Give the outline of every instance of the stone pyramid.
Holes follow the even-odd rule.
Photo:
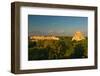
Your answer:
[[[85,39],[85,38],[82,32],[78,31],[76,32],[75,33],[73,37],[72,36],[72,41],[76,40],[74,41],[80,41],[84,39]]]

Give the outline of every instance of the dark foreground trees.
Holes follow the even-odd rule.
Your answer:
[[[71,37],[60,37],[60,40],[55,41],[53,40],[44,40],[43,42],[43,40],[35,42],[30,42],[29,40],[29,44],[28,49],[29,47],[28,52],[28,59],[31,60],[41,60],[56,59],[70,59],[81,58],[85,58],[89,57],[87,56],[88,52],[87,49],[88,45],[87,47],[87,41],[88,43],[87,39],[80,41],[76,42],[78,41],[71,41]]]

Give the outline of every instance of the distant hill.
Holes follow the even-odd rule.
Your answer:
[[[37,35],[40,36],[44,36],[49,35],[52,36],[50,35],[57,36],[65,36],[66,35],[65,32],[52,32],[54,31],[50,32],[45,32],[35,31],[31,31],[33,32],[29,32],[29,36],[34,36],[32,35],[37,36]]]

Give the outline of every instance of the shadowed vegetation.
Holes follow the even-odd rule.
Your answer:
[[[70,40],[73,38],[71,37],[60,36],[59,39],[61,40],[40,40],[32,42],[33,41],[27,40],[29,41],[28,44],[28,60],[43,60],[58,59],[72,59],[83,58],[87,58],[88,56],[87,57],[88,53],[88,49],[87,49],[88,47],[87,38],[84,40],[78,41],[74,41]]]

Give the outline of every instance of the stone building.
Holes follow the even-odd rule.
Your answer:
[[[76,32],[75,33],[73,37],[72,36],[72,41],[76,40],[74,41],[80,41],[85,39],[85,37],[83,33],[79,31],[78,31]]]

